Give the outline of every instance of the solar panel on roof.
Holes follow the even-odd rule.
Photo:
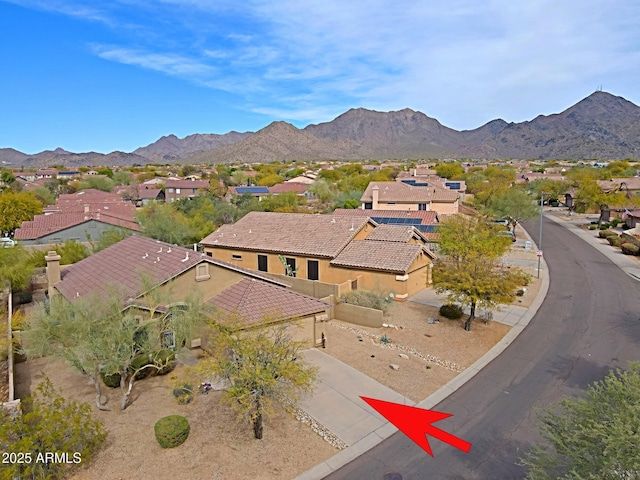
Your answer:
[[[260,186],[262,187],[236,187],[236,192],[240,194],[251,193],[269,193],[268,187],[264,187]]]
[[[445,185],[451,189],[452,190],[460,190],[461,186],[461,183],[459,182],[445,182]]]

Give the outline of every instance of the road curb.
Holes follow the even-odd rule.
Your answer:
[[[431,409],[461,387],[475,376],[487,365],[502,353],[523,331],[537,312],[544,300],[549,288],[549,277],[546,261],[542,258],[541,278],[542,282],[540,289],[535,299],[525,313],[503,338],[479,359],[449,382],[423,400],[417,403],[416,407]],[[357,442],[294,478],[293,480],[321,480],[374,447],[398,431],[392,424],[387,423]],[[528,237],[533,241],[529,234],[525,231]]]

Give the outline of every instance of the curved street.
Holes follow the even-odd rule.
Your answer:
[[[524,479],[525,471],[517,459],[538,439],[535,411],[565,395],[576,395],[589,384],[604,377],[612,367],[624,368],[629,361],[640,359],[640,285],[596,249],[554,221],[545,218],[543,241],[545,257],[549,267],[550,283],[547,297],[527,328],[504,352],[467,383],[434,408],[454,415],[435,424],[440,428],[473,444],[468,455],[436,440],[429,439],[434,453],[433,459],[401,433],[397,433],[326,478],[335,479],[397,480],[436,479]],[[537,239],[538,222],[531,222],[526,229]]]

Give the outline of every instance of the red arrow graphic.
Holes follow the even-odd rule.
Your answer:
[[[429,435],[467,453],[470,451],[471,444],[432,425],[432,423],[452,416],[451,414],[409,406],[399,404],[365,397],[359,397],[367,403],[390,422],[427,452],[430,456],[434,456],[426,436]]]

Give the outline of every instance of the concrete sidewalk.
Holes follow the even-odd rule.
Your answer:
[[[305,352],[307,361],[320,367],[320,384],[315,394],[299,405],[311,416],[347,443],[348,447],[330,458],[298,476],[293,480],[319,480],[363,454],[396,432],[396,428],[381,417],[360,399],[359,395],[411,405],[410,401],[349,366],[316,349]],[[541,279],[542,284],[537,296],[529,309],[511,305],[503,311],[494,313],[494,319],[513,326],[506,336],[488,352],[444,386],[416,405],[422,408],[431,409],[471,379],[485,366],[506,349],[528,324],[544,300],[549,284],[546,265],[542,259]],[[409,299],[421,303],[441,305],[442,301],[437,298],[432,289],[426,289]],[[393,400],[394,395],[402,400]]]

